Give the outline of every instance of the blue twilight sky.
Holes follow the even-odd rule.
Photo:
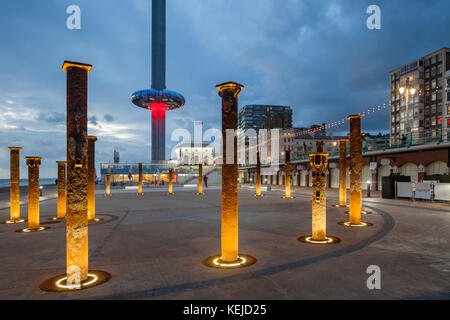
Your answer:
[[[440,48],[450,46],[450,2],[446,0],[319,0],[167,0],[167,88],[183,94],[188,102],[182,109],[168,113],[167,130],[168,149],[177,142],[169,142],[171,132],[178,128],[193,129],[193,120],[203,120],[205,129],[220,128],[220,101],[214,85],[227,81],[236,81],[246,86],[240,97],[240,107],[246,104],[277,104],[293,106],[295,126],[308,126],[312,124],[339,120],[352,113],[358,113],[388,101],[388,73],[393,69]],[[150,113],[133,106],[129,99],[133,91],[150,87],[151,35],[151,0],[15,0],[2,2],[0,9],[0,178],[9,178],[9,145],[23,146],[22,156],[42,156],[41,177],[54,177],[56,173],[55,161],[65,159],[65,73],[60,69],[64,59],[94,64],[94,68],[89,77],[89,135],[98,135],[97,162],[112,160],[114,147],[120,151],[122,161],[147,161],[150,156]],[[387,130],[388,118],[385,110],[363,120],[364,129],[375,133]],[[81,30],[67,30],[66,25],[66,8],[72,4],[80,5],[82,12]],[[381,7],[382,30],[368,30],[366,26],[366,8],[374,3]],[[21,176],[26,177],[26,167],[23,159]],[[347,130],[347,124],[335,130]]]

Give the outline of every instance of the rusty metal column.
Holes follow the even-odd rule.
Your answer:
[[[139,174],[138,191],[138,195],[143,195],[143,185],[142,187],[143,181],[143,164],[141,163],[139,163]]]
[[[24,220],[20,218],[20,153],[21,147],[9,147],[10,153],[10,220],[5,223],[12,224],[24,222]]]
[[[229,137],[230,131],[227,136],[227,130],[231,130],[235,133],[237,129],[238,119],[238,97],[244,86],[230,82],[215,87],[219,90],[219,95],[222,99],[222,156],[223,160],[222,169],[222,219],[221,236],[222,250],[221,260],[225,262],[234,262],[238,261],[238,186],[237,182],[238,178],[237,151],[237,136],[233,134],[233,138]],[[228,145],[231,141],[232,146]]]
[[[31,231],[37,230],[40,228],[39,209],[40,209],[39,204],[40,189],[39,182],[39,167],[41,163],[42,158],[38,157],[26,157],[26,163],[28,167],[28,229]]]
[[[92,65],[65,61],[63,65],[63,70],[67,72],[67,215],[66,219],[67,223],[67,277],[70,279],[78,278],[82,282],[88,279],[88,147],[87,124],[87,111],[88,75],[92,69]]]
[[[106,188],[105,192],[105,196],[111,196],[110,185],[111,178],[111,174],[105,174],[105,188]]]
[[[262,196],[261,191],[261,169],[260,154],[261,153],[257,152],[257,158],[256,171],[257,169],[256,176],[256,195],[257,197],[261,197]]]
[[[317,153],[322,153],[323,151],[324,141],[316,141],[316,145]]]
[[[59,161],[57,162],[58,170],[58,178],[57,193],[58,197],[57,202],[57,219],[64,219],[66,215],[66,162],[64,161]]]
[[[326,174],[328,158],[328,153],[318,153],[310,154],[310,162],[312,170],[312,240],[317,241],[322,241],[326,240]]]
[[[199,168],[198,183],[198,195],[203,195],[203,172],[202,168],[203,168],[202,164],[199,164]]]
[[[310,162],[312,178],[312,236],[305,236],[298,238],[299,241],[314,244],[331,244],[340,242],[339,238],[326,235],[326,200],[327,178],[328,153],[320,152],[310,154]]]
[[[112,277],[109,273],[102,271],[88,271],[88,193],[89,169],[87,125],[87,82],[92,66],[87,64],[65,61],[62,68],[67,74],[67,183],[66,250],[66,273],[46,280],[40,286],[41,290],[53,292],[74,291],[88,288],[108,281]]]
[[[248,255],[239,254],[238,237],[238,172],[237,149],[238,109],[238,97],[244,87],[243,85],[233,82],[227,82],[216,86],[219,91],[219,95],[222,99],[222,184],[221,207],[221,255],[210,257],[203,262],[207,266],[219,268],[237,268],[254,264],[256,259]]]
[[[95,214],[96,216],[95,197],[95,181],[96,177],[95,164],[95,143],[98,139],[94,136],[88,136],[88,221],[96,221]]]
[[[291,178],[290,174],[291,174],[290,162],[291,160],[290,155],[290,151],[286,149],[285,154],[285,196],[282,198],[287,199],[293,199],[293,197],[291,195]]]
[[[169,168],[168,181],[169,179],[169,195],[174,195],[173,190],[173,186],[172,175],[173,169],[171,168]]]
[[[348,139],[341,139],[339,140],[340,144],[340,146],[339,153],[340,151],[339,170],[339,207],[347,207],[347,143]]]
[[[361,222],[362,200],[362,147],[361,124],[362,115],[352,115],[347,118],[350,120],[350,224],[359,225]]]

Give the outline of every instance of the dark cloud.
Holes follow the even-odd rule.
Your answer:
[[[95,126],[98,126],[98,120],[97,116],[92,116],[88,118],[89,123],[90,123]]]
[[[63,124],[66,122],[66,118],[65,114],[56,112],[40,112],[37,118],[38,121],[44,121],[50,124]]]
[[[112,115],[106,114],[104,116],[104,120],[107,122],[112,122],[114,121],[114,117]]]

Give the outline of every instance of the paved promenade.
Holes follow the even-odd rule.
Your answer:
[[[327,246],[299,243],[296,238],[311,234],[311,210],[310,189],[304,188],[295,189],[293,200],[282,200],[280,191],[265,192],[264,198],[254,198],[252,189],[241,187],[239,196],[240,252],[252,255],[259,260],[251,267],[235,270],[210,269],[200,262],[205,258],[220,252],[220,190],[216,187],[208,189],[203,197],[196,196],[194,189],[175,188],[175,196],[169,197],[164,189],[144,190],[144,196],[138,197],[134,191],[115,193],[109,198],[97,193],[97,216],[106,219],[99,223],[89,225],[90,269],[108,271],[113,278],[103,285],[79,292],[63,293],[50,293],[39,290],[39,284],[48,278],[65,272],[65,222],[53,223],[47,219],[56,215],[56,199],[49,194],[41,204],[41,223],[52,228],[41,233],[27,234],[14,232],[20,226],[0,225],[0,299],[277,299],[385,299],[450,298],[450,205],[372,198],[364,201],[364,207],[373,213],[362,218],[375,226],[368,228],[347,228],[336,224],[349,218],[342,209],[332,208],[337,199],[330,191],[327,209],[327,234],[343,239],[341,243]],[[369,290],[365,283],[369,276],[365,271],[371,264],[381,267],[381,290]],[[0,220],[8,220],[9,208],[2,208],[0,212]],[[26,218],[27,206],[25,201],[21,210],[22,217]]]

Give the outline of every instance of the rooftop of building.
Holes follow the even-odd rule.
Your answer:
[[[435,55],[441,52],[446,51],[450,53],[450,48],[444,47],[429,54],[422,57],[416,59],[405,64],[400,67],[396,68],[389,72],[390,74],[395,73],[401,70],[401,68],[417,61],[424,59],[426,59]]]

